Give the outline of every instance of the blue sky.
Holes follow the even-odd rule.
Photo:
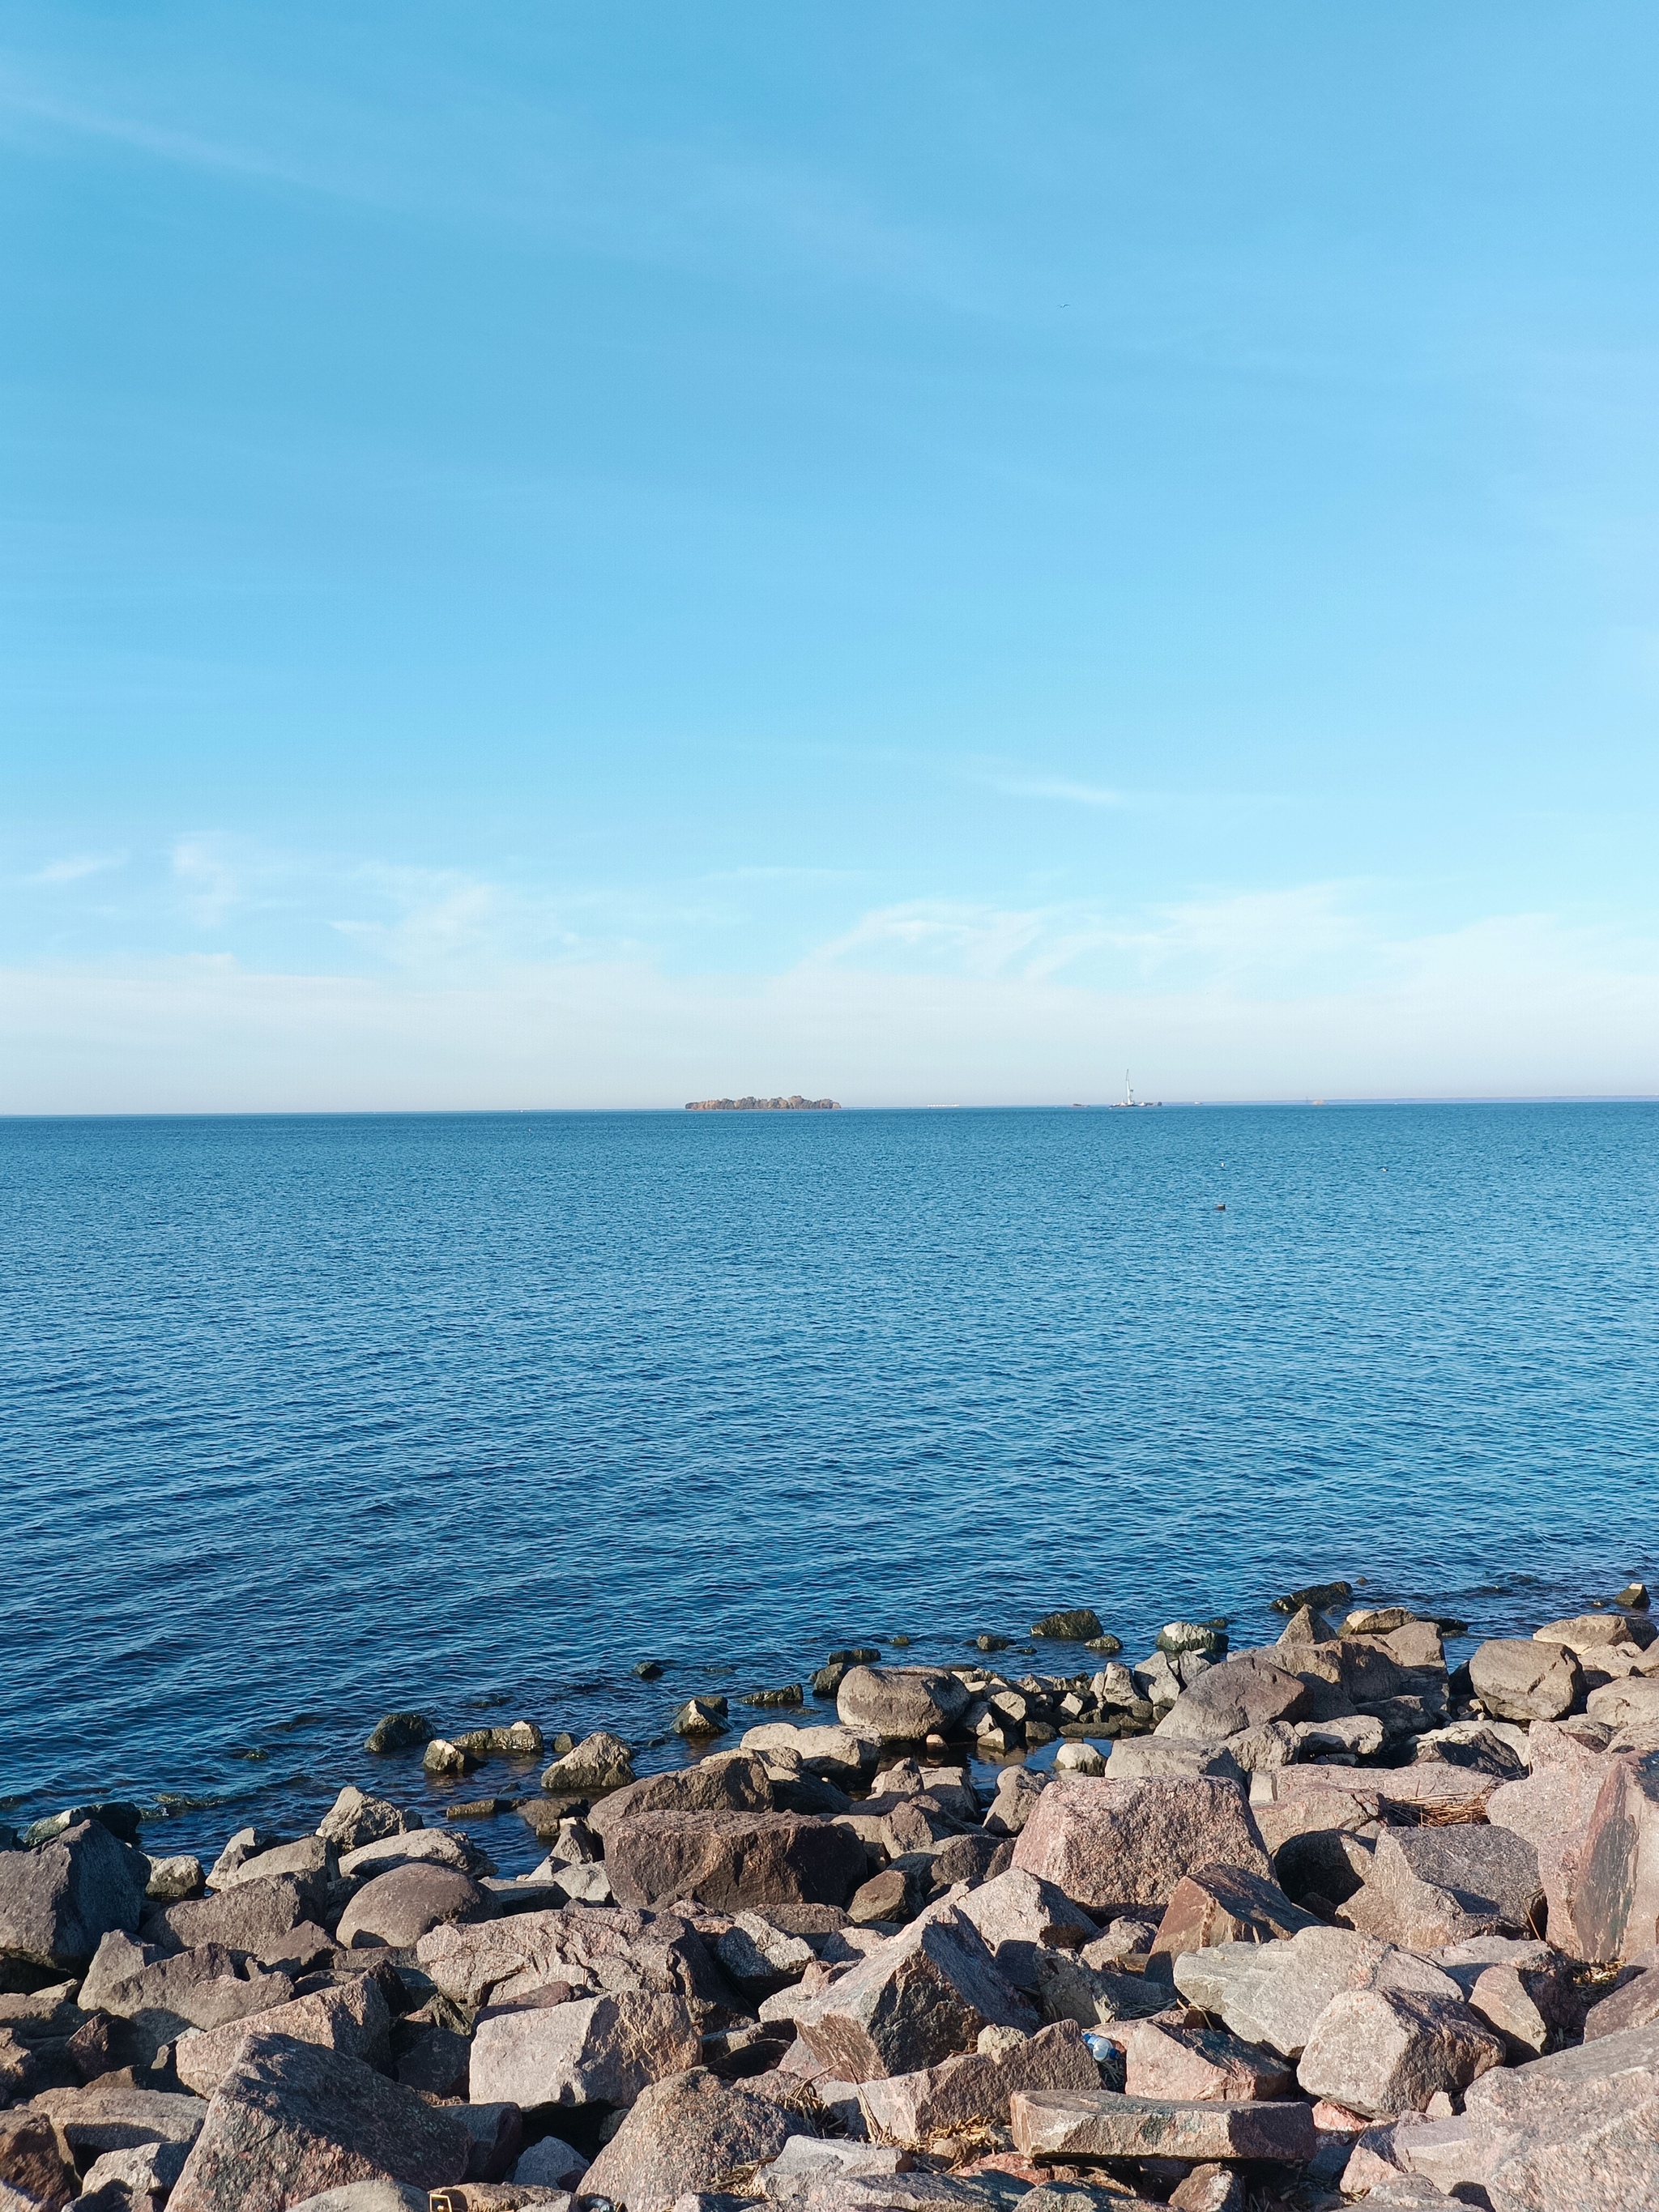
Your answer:
[[[1201,1097],[1659,1091],[1659,605],[1654,18],[1638,6],[1220,4],[576,6],[341,0],[274,8],[13,0],[0,40],[0,184],[7,240],[0,521],[0,1110],[670,1103],[713,1091],[800,1089],[871,1103],[1095,1099],[1121,1087]]]

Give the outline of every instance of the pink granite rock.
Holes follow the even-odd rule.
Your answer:
[[[1218,1863],[1267,1875],[1267,1859],[1242,1787],[1229,1779],[1189,1775],[1165,1779],[1080,1778],[1051,1783],[1015,1844],[1014,1865],[1055,1884],[1066,1895],[1099,1917],[1144,1906],[1165,1907],[1182,1877]]]

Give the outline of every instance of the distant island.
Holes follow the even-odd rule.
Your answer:
[[[840,1110],[840,1102],[830,1098],[811,1099],[795,1095],[767,1098],[747,1096],[735,1099],[728,1097],[687,1103],[685,1111],[805,1110]]]

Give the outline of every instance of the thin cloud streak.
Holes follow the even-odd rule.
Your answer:
[[[1085,785],[1060,779],[999,777],[977,778],[988,788],[1009,796],[1058,801],[1087,807],[1116,809],[1146,803],[1145,795],[1133,795],[1116,789]]]
[[[82,854],[65,857],[49,863],[23,878],[28,884],[49,887],[69,885],[121,867],[126,860],[126,854]]]

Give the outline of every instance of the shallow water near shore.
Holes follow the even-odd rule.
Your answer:
[[[247,1820],[297,1832],[350,1779],[441,1817],[445,1799],[533,1788],[538,1765],[493,1761],[461,1785],[428,1784],[416,1753],[377,1761],[360,1747],[382,1711],[415,1706],[447,1732],[527,1715],[551,1733],[610,1726],[640,1746],[642,1771],[684,1756],[665,1723],[684,1696],[724,1691],[740,1730],[744,1691],[807,1678],[831,1646],[868,1641],[894,1657],[957,1662],[981,1630],[1018,1639],[1052,1606],[1091,1605],[1137,1658],[1168,1618],[1230,1616],[1236,1646],[1276,1634],[1272,1595],[1310,1580],[1366,1577],[1360,1597],[1458,1613],[1480,1634],[1517,1632],[1658,1570],[1659,1106],[1583,1105],[746,1115],[553,1115],[8,1121],[0,1124],[0,1500],[7,1540],[0,1632],[0,1817],[22,1822],[89,1796],[173,1806],[144,1836],[152,1853],[213,1846]],[[506,1872],[540,1855],[511,1816],[476,1830]],[[1071,1645],[999,1663],[1062,1672],[1097,1663]]]

